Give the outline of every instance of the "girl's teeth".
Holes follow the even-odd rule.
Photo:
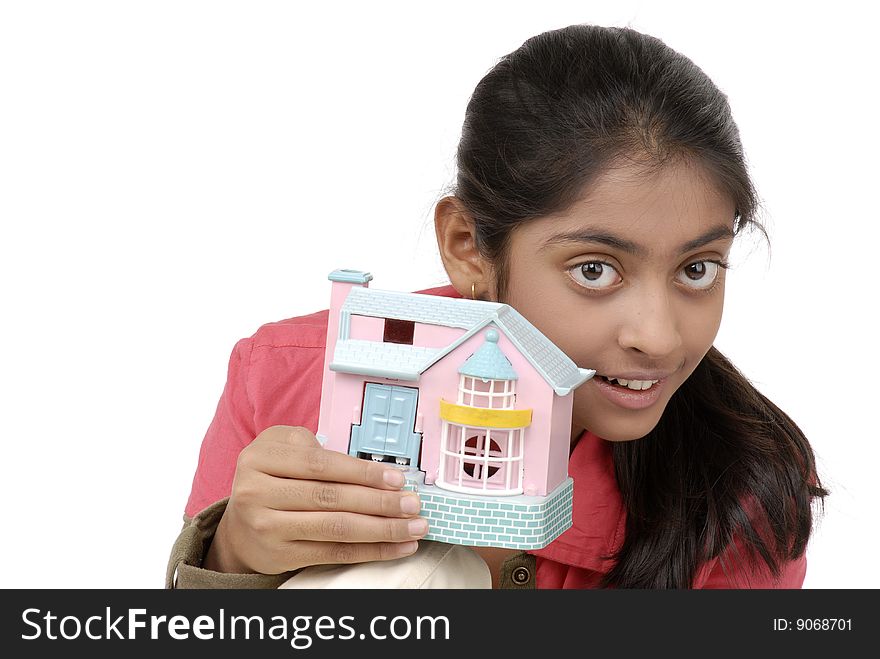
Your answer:
[[[628,388],[635,391],[647,390],[658,381],[650,381],[628,380],[613,378],[607,378],[611,383],[616,383],[620,386]]]

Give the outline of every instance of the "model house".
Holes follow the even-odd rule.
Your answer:
[[[535,549],[544,547],[571,525],[572,480],[568,475],[573,390],[596,373],[579,367],[510,305],[482,301],[369,289],[370,273],[339,269],[329,275],[332,286],[318,437],[325,447],[363,458],[395,463],[405,470],[408,488],[418,491],[430,526],[429,539],[467,545]]]

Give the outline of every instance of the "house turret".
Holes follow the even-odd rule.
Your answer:
[[[499,334],[496,329],[489,329],[485,335],[485,342],[458,370],[460,377],[457,403],[474,407],[512,409],[515,401],[515,381],[519,378],[510,362],[498,346]]]
[[[478,490],[485,494],[513,495],[523,493],[523,444],[524,432],[531,422],[531,409],[515,410],[517,372],[498,344],[500,335],[494,327],[485,332],[483,345],[459,367],[458,397],[455,406],[441,400],[442,435],[441,442],[441,460],[437,483],[438,487],[463,492]]]

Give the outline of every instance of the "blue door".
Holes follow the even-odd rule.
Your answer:
[[[366,383],[361,425],[352,425],[352,431],[349,455],[378,460],[392,459],[399,464],[407,464],[418,467],[421,434],[413,432],[418,398],[418,389],[408,387],[392,386]]]

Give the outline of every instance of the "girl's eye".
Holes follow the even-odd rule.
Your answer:
[[[720,267],[727,267],[723,263],[712,261],[698,261],[685,266],[677,277],[679,281],[692,288],[699,290],[710,288],[716,281]]]
[[[587,288],[596,289],[608,288],[622,281],[622,279],[614,267],[606,263],[595,261],[590,261],[575,266],[569,269],[570,276],[580,285]]]

